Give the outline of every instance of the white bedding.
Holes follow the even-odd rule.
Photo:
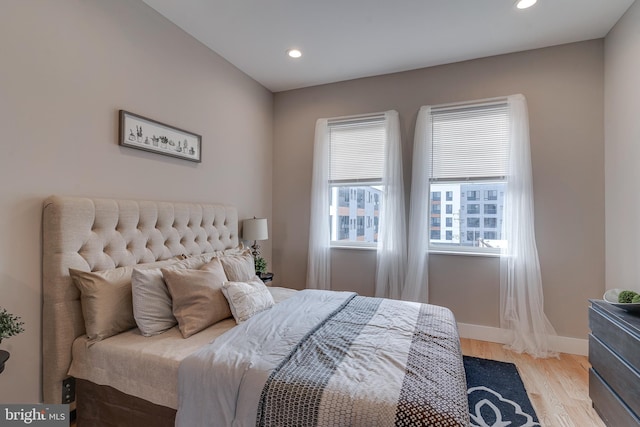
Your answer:
[[[87,336],[82,336],[76,339],[73,345],[73,359],[69,372],[71,376],[93,382],[97,384],[110,386],[124,393],[142,398],[153,403],[177,409],[178,368],[181,361],[194,352],[237,325],[234,319],[230,318],[215,324],[185,340],[176,327],[156,336],[144,337],[137,328],[114,336],[87,347]],[[294,294],[296,290],[274,287],[269,287],[276,303],[282,301]]]
[[[450,310],[438,306],[387,299],[361,297],[349,292],[303,290],[291,298],[253,317],[228,333],[186,358],[179,367],[179,405],[175,425],[180,427],[317,426],[468,426],[469,422],[465,377],[455,320]]]

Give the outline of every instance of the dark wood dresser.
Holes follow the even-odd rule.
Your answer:
[[[592,366],[589,373],[589,394],[594,407],[607,426],[615,427],[634,426],[640,426],[640,317],[638,313],[632,314],[600,300],[590,300],[589,321],[591,332],[589,336],[589,361]]]

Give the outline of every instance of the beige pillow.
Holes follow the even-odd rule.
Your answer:
[[[227,279],[218,259],[214,258],[210,263],[204,266],[199,270],[162,269],[163,276],[173,301],[173,313],[178,322],[178,326],[185,339],[211,325],[232,315],[227,301],[222,293],[222,285]]]
[[[86,331],[89,345],[137,326],[133,317],[131,278],[133,266],[126,266],[113,269],[93,272],[69,269],[71,278],[81,293],[81,302]],[[165,261],[135,266],[140,269],[167,266],[176,262],[175,258]]]
[[[249,249],[241,254],[235,255],[223,256],[219,258],[229,281],[240,282],[246,282],[252,279],[256,275],[255,268],[254,259]]]
[[[136,324],[143,336],[151,336],[159,334],[173,327],[177,322],[172,311],[172,301],[160,268],[152,268],[142,269],[134,268],[131,277],[133,312]],[[166,268],[177,269],[196,269],[211,261],[213,254],[205,254],[186,258]]]
[[[254,315],[273,306],[275,302],[269,290],[257,276],[254,276],[252,280],[247,282],[226,282],[223,286],[222,291],[229,303],[230,308],[234,318],[238,324],[248,319]]]

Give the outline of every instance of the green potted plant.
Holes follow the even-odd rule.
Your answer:
[[[256,256],[254,260],[255,269],[256,273],[260,276],[267,272],[267,263],[265,259],[259,256]]]
[[[10,313],[8,313],[6,309],[2,308],[0,312],[0,344],[4,338],[5,339],[19,334],[24,332],[24,322],[21,321],[21,318]]]
[[[10,313],[8,313],[6,309],[2,308],[0,312],[0,344],[3,339],[9,338],[24,332],[24,322],[21,321],[21,318]],[[0,374],[4,369],[5,363],[9,358],[10,354],[6,351],[0,350]]]

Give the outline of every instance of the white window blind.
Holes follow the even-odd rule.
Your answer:
[[[331,183],[377,182],[381,181],[384,169],[385,138],[386,139],[384,116],[380,117],[329,122],[330,142],[330,164],[329,179]]]
[[[430,180],[492,179],[504,177],[507,173],[507,162],[509,142],[509,121],[507,103],[458,107],[449,107],[441,109],[434,108],[431,113],[432,123],[432,163]]]

